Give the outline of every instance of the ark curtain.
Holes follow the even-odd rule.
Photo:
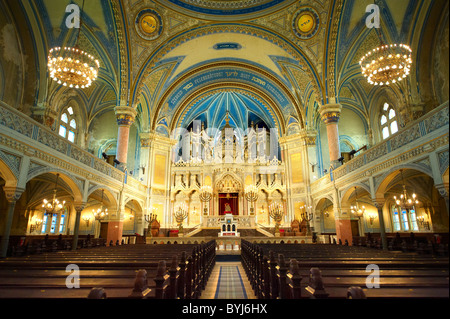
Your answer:
[[[224,215],[226,202],[230,205],[231,209],[233,215],[237,215],[239,214],[239,210],[238,203],[239,203],[238,198],[238,193],[219,193],[219,215]]]

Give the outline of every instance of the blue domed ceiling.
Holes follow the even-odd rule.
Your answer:
[[[244,132],[252,122],[262,127],[270,128],[275,127],[275,123],[268,108],[255,98],[240,91],[223,91],[217,92],[202,99],[197,102],[188,110],[183,118],[181,126],[187,128],[192,125],[193,120],[199,120],[203,122],[207,128],[215,128],[219,130],[225,126],[227,111],[229,115],[229,123],[231,127],[240,129]]]

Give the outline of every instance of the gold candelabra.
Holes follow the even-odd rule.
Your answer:
[[[279,231],[279,227],[282,220],[284,214],[283,210],[283,206],[280,204],[275,202],[270,205],[269,206],[269,215],[275,222],[275,233],[276,235]]]
[[[304,210],[304,212],[300,214],[302,220],[306,221],[307,229],[307,235],[310,235],[311,232],[310,227],[310,222],[313,218],[313,213],[308,213],[312,208],[312,206],[308,206],[304,205],[299,208],[302,210]]]
[[[206,204],[211,200],[212,196],[212,190],[211,186],[205,185],[201,187],[199,195],[199,199],[204,203],[204,215],[207,215],[208,213],[208,209]]]
[[[175,212],[174,214],[177,224],[179,232],[180,233],[182,232],[183,228],[182,224],[184,220],[188,217],[188,208],[186,204],[180,204],[178,208]]]
[[[250,210],[250,215],[254,215],[254,204],[258,198],[258,188],[254,185],[250,185],[246,187],[245,192],[245,196],[247,200],[248,201],[249,201],[251,205]]]

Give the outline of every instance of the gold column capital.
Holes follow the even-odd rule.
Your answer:
[[[137,112],[135,108],[126,106],[116,106],[114,109],[116,116],[117,122],[119,126],[131,126],[133,123],[137,114]]]
[[[334,104],[326,104],[319,107],[318,111],[321,117],[325,124],[333,123],[337,123],[339,120],[342,109],[342,105],[337,103],[332,103]]]

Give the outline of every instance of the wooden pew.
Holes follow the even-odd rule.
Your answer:
[[[132,292],[136,281],[135,275],[141,270],[145,270],[148,283],[146,287],[152,291],[141,295],[146,298],[198,298],[208,279],[215,262],[215,241],[199,245],[130,245],[92,248],[73,251],[61,251],[15,257],[10,257],[0,261],[0,297],[11,298],[27,298],[45,295],[63,297],[86,298],[93,288],[101,288],[106,292],[109,298],[127,298],[132,295],[136,297]],[[66,289],[66,279],[69,274],[65,271],[68,264],[75,264],[80,268],[81,289]],[[166,265],[165,269],[161,269],[163,261]]]
[[[302,277],[311,277],[309,271],[313,268],[320,269],[320,276],[323,280],[329,298],[354,298],[358,297],[356,288],[349,293],[349,287],[364,287],[368,276],[367,267],[370,263],[379,266],[381,280],[380,289],[363,289],[368,298],[391,297],[412,297],[431,298],[448,297],[448,258],[414,253],[394,253],[365,247],[337,245],[287,244],[283,245],[269,244],[255,244],[242,240],[242,248],[241,257],[243,266],[257,297],[262,299],[269,298],[306,298],[310,296],[317,298],[317,285],[306,285],[306,281],[302,281]],[[285,258],[290,259],[290,267],[287,271]],[[312,294],[307,292],[306,287],[311,287]],[[277,253],[278,259],[274,258]]]

